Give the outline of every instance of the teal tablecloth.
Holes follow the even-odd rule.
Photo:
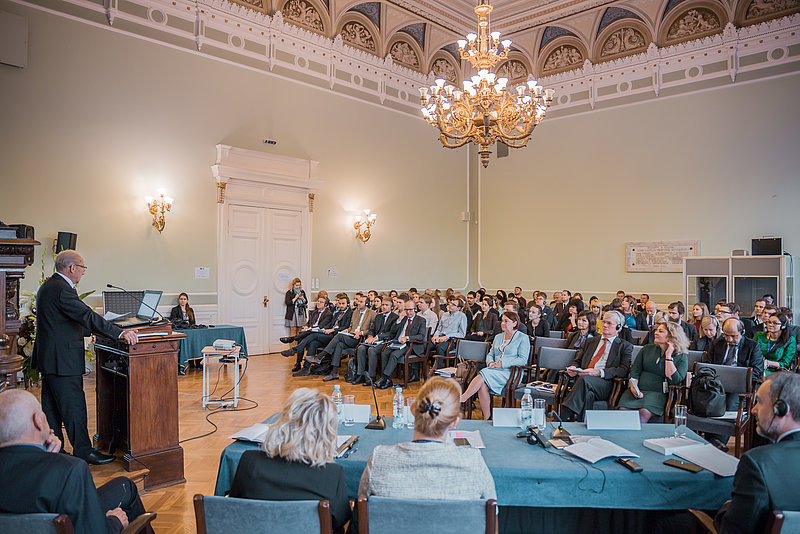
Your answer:
[[[681,510],[689,507],[716,510],[730,497],[733,477],[721,478],[706,470],[692,473],[663,465],[665,459],[670,458],[645,448],[641,442],[648,438],[672,436],[673,425],[655,424],[643,425],[642,431],[587,431],[583,423],[565,423],[565,428],[573,434],[588,434],[603,437],[639,455],[635,461],[643,467],[643,473],[632,473],[609,458],[591,465],[564,452],[528,445],[525,440],[514,438],[518,430],[513,428],[496,428],[482,421],[461,421],[457,428],[463,430],[479,430],[486,446],[482,453],[495,481],[499,505],[505,507],[570,508],[645,510]],[[358,450],[346,459],[336,460],[345,467],[349,497],[356,498],[360,477],[373,448],[380,444],[392,444],[412,440],[412,429],[391,429],[391,418],[386,418],[387,429],[382,431],[364,429],[362,424],[351,427],[339,427],[340,434],[359,434]],[[239,460],[244,451],[257,448],[255,443],[233,442],[222,452],[214,495],[224,495],[229,488]],[[550,423],[545,433],[551,435],[554,426]],[[690,432],[689,438],[702,439]]]
[[[247,348],[244,330],[242,327],[229,325],[219,325],[207,328],[175,330],[188,336],[180,342],[179,361],[179,367],[185,367],[187,361],[191,359],[202,358],[201,350],[206,346],[212,345],[215,340],[220,339],[232,340],[241,346],[240,356],[247,356]]]

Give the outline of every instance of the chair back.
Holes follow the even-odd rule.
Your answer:
[[[773,511],[770,515],[767,526],[766,534],[800,534],[800,511]]]
[[[324,534],[332,534],[332,520],[329,500],[281,501],[268,501],[252,499],[229,498],[213,496],[194,495],[194,505],[198,534],[220,534],[234,531],[238,534],[255,534],[271,531],[280,532],[284,534],[309,534],[317,532]]]
[[[631,329],[631,334],[635,345],[641,345],[648,334],[650,332],[646,330],[641,330]]]
[[[548,337],[551,338],[563,338],[563,331],[557,330],[551,330]]]
[[[74,534],[73,526],[68,516],[64,514],[44,513],[32,513],[28,514],[0,514],[0,532],[7,533],[46,534]]]
[[[438,534],[455,530],[461,534],[495,534],[497,530],[497,507],[496,500],[433,500],[397,499],[373,496],[367,497],[362,495],[358,497],[359,534],[394,534],[398,532],[412,532],[416,534]]]
[[[643,347],[644,346],[638,345],[634,345],[632,350],[631,361],[631,366],[633,366],[633,364],[638,356]]]
[[[688,360],[688,365],[687,369],[692,370],[696,362],[700,362],[704,353],[703,351],[690,350],[687,352]]]
[[[489,342],[474,341],[463,339],[459,339],[457,344],[456,351],[457,355],[462,357],[465,360],[485,362],[490,346]]]
[[[694,375],[695,377],[699,369],[706,367],[714,369],[724,389],[726,395],[745,393],[751,393],[751,383],[752,369],[749,367],[736,367],[698,362],[695,362]]]
[[[545,368],[551,370],[562,370],[568,367],[575,357],[578,350],[574,349],[547,347],[542,347],[538,360],[538,366],[541,368]]]
[[[538,353],[542,347],[566,348],[566,339],[545,337],[536,337],[534,342],[535,344],[536,352]]]

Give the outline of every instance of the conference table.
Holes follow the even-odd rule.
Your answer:
[[[207,328],[177,329],[175,331],[185,334],[186,338],[181,340],[178,358],[179,369],[184,369],[188,361],[194,359],[202,359],[203,356],[201,352],[204,347],[213,345],[213,342],[218,339],[224,339],[231,340],[241,346],[240,357],[246,357],[247,353],[247,349],[244,330],[243,327],[230,325],[215,325]]]
[[[485,446],[481,451],[495,482],[500,515],[500,532],[552,533],[557,532],[651,532],[652,524],[668,511],[683,510],[689,507],[715,511],[731,496],[733,477],[721,478],[706,470],[694,473],[663,465],[663,460],[676,457],[662,455],[643,446],[643,439],[672,436],[673,425],[645,424],[640,431],[588,431],[584,423],[565,423],[564,428],[574,435],[600,436],[640,456],[633,460],[643,467],[642,473],[634,473],[609,458],[590,464],[563,451],[531,445],[515,436],[520,429],[494,426],[482,421],[465,420],[458,423],[457,430],[479,430]],[[336,460],[345,470],[349,497],[356,498],[361,475],[374,446],[411,441],[412,429],[392,429],[391,418],[386,418],[386,430],[365,430],[363,423],[349,427],[339,426],[339,434],[358,434],[357,451],[345,458]],[[214,495],[224,495],[229,489],[240,458],[244,451],[259,448],[254,442],[234,441],[222,451]],[[544,435],[551,436],[555,426],[549,422]],[[687,437],[703,441],[699,436],[688,430]]]

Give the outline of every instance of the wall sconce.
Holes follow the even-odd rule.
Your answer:
[[[170,197],[165,197],[163,190],[159,190],[159,194],[160,198],[155,200],[151,197],[146,197],[145,200],[146,201],[149,213],[153,216],[152,225],[154,227],[161,233],[165,226],[165,213],[171,211],[171,206],[174,200]]]
[[[370,210],[366,209],[363,216],[359,215],[355,216],[354,228],[356,232],[355,238],[360,240],[365,243],[371,238],[371,228],[375,223],[377,215],[373,213],[370,213]]]

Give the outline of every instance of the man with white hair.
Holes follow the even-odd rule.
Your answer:
[[[139,341],[135,330],[123,330],[119,327],[103,319],[79,298],[75,287],[87,270],[84,259],[74,250],[65,250],[57,255],[55,261],[56,273],[43,283],[37,294],[37,331],[32,358],[32,367],[42,373],[42,408],[49,424],[59,441],[63,442],[62,423],[66,430],[75,455],[94,465],[108,463],[114,460],[114,456],[104,454],[93,448],[88,434],[87,411],[82,376],[84,372],[84,337],[93,333],[99,333],[114,339],[119,338],[132,345]]]
[[[145,512],[135,484],[127,477],[118,477],[96,489],[86,462],[68,455],[60,454],[61,442],[50,428],[47,419],[35,397],[27,391],[14,389],[0,393],[0,479],[4,488],[0,493],[0,512],[13,514],[44,513],[67,514],[76,533],[118,533],[132,521]]]

